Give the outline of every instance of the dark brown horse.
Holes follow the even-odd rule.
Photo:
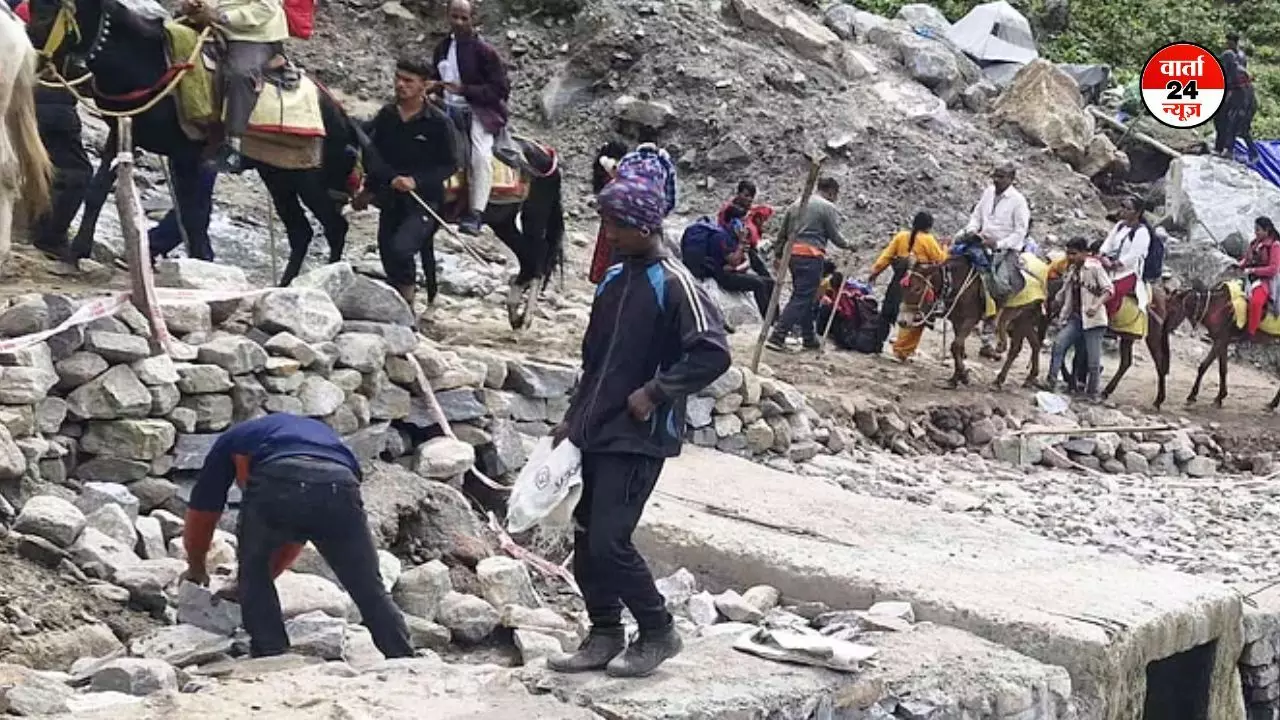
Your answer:
[[[1152,406],[1159,411],[1166,398],[1166,384],[1170,360],[1169,341],[1168,336],[1172,329],[1165,320],[1173,317],[1162,319],[1162,314],[1156,307],[1162,303],[1153,297],[1148,313],[1148,325],[1145,341],[1156,369],[1158,382],[1157,395]],[[1108,331],[1120,340],[1120,364],[1103,391],[1102,396],[1109,399],[1132,364],[1134,343],[1142,339],[1139,335]],[[1052,319],[1059,309],[1055,301],[1064,280],[1060,276],[1049,281],[1046,305],[1046,315]],[[1073,384],[1069,369],[1064,363],[1062,376],[1069,384]]]
[[[1169,298],[1170,315],[1168,326],[1169,333],[1184,319],[1189,320],[1192,326],[1200,325],[1208,331],[1213,343],[1209,352],[1199,365],[1196,378],[1186,401],[1189,405],[1196,402],[1203,377],[1214,361],[1218,361],[1219,377],[1219,390],[1213,405],[1220,408],[1228,394],[1228,361],[1227,352],[1231,344],[1238,342],[1245,338],[1244,330],[1237,326],[1230,292],[1225,282],[1218,284],[1211,290],[1196,282],[1191,289],[1175,292]],[[1280,342],[1280,338],[1259,331],[1252,342],[1262,344]],[[1280,404],[1280,390],[1266,407],[1274,411]]]
[[[918,306],[924,318],[922,322],[951,321],[956,336],[950,346],[955,368],[947,384],[952,387],[971,382],[965,363],[965,342],[986,313],[986,302],[980,275],[965,256],[951,258],[940,264],[915,266],[908,274],[902,304]],[[999,321],[1000,333],[1007,334],[1013,343],[995,382],[996,387],[1002,387],[1026,340],[1032,350],[1030,370],[1023,386],[1029,387],[1038,379],[1040,351],[1043,337],[1043,305],[1037,302],[1023,307],[1006,309],[1001,312]]]

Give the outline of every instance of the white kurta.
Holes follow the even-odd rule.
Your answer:
[[[996,250],[1002,251],[1009,250],[1021,252],[1025,244],[1030,222],[1029,206],[1024,196],[1015,188],[1011,186],[997,196],[993,185],[989,185],[974,208],[965,231],[971,233],[979,233],[997,239]]]
[[[1145,311],[1149,302],[1149,291],[1141,276],[1150,247],[1150,234],[1145,225],[1139,224],[1135,229],[1121,221],[1115,225],[1100,249],[1100,255],[1113,258],[1120,264],[1111,270],[1112,281],[1122,279],[1131,275],[1136,275],[1138,280],[1135,286],[1135,293],[1140,310]]]

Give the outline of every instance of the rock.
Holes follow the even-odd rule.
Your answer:
[[[321,291],[307,288],[286,288],[275,290],[260,297],[254,308],[254,323],[267,332],[287,331],[306,342],[324,342],[332,339],[340,330],[343,319],[341,314],[328,295]]]
[[[508,364],[508,374],[504,389],[511,390],[532,398],[550,398],[568,395],[576,385],[578,374],[577,368],[530,361],[510,360]]]
[[[448,567],[438,560],[433,561],[411,569],[401,574],[392,591],[393,598],[399,607],[407,614],[429,621],[435,621],[442,599],[453,590]]]
[[[676,112],[670,104],[658,101],[642,100],[628,95],[624,95],[617,98],[614,103],[614,114],[620,120],[652,129],[660,129],[676,119]]]
[[[1132,474],[1145,475],[1149,475],[1150,471],[1148,459],[1138,452],[1129,452],[1125,454],[1124,461],[1125,471]]]
[[[512,422],[503,420],[496,420],[492,422],[490,430],[494,455],[496,462],[492,469],[496,475],[504,475],[520,470],[526,463],[528,458],[523,439]]]
[[[842,48],[839,36],[805,14],[776,5],[768,0],[733,0],[732,5],[743,25],[749,29],[768,33],[777,37],[804,58],[837,67],[842,56]]]
[[[842,3],[836,3],[827,8],[824,12],[824,24],[836,34],[842,40],[851,40],[855,38],[854,16],[859,12],[854,6]]]
[[[172,424],[166,421],[154,419],[137,420],[90,421],[84,435],[80,440],[80,448],[86,452],[136,460],[151,461],[166,453],[174,445],[176,432]]]
[[[342,389],[322,377],[312,375],[305,378],[298,391],[297,396],[303,407],[303,414],[312,417],[320,417],[330,415],[342,405],[345,399],[345,394]]]
[[[742,423],[740,418],[735,415],[717,415],[714,419],[714,426],[717,437],[722,438],[727,438],[739,434],[742,430]]]
[[[246,290],[252,287],[243,270],[236,266],[187,258],[160,260],[156,265],[155,279],[158,286],[192,289],[215,290]]]
[[[746,602],[740,594],[732,590],[727,590],[714,598],[715,605],[718,611],[731,621],[755,624],[763,619],[764,613]]]
[[[481,598],[457,592],[450,592],[442,599],[437,615],[438,621],[450,630],[455,639],[468,643],[477,643],[485,639],[497,627],[500,617],[498,611]]]
[[[207,333],[213,330],[213,322],[211,310],[208,303],[201,301],[187,301],[161,304],[160,308],[162,317],[168,330],[178,336],[183,336],[194,333]]]
[[[349,616],[351,606],[349,598],[334,583],[319,576],[286,571],[277,578],[276,584],[281,603],[283,617],[287,619],[315,611],[321,611],[331,616],[344,619]]]
[[[507,557],[495,556],[480,561],[476,568],[476,573],[484,599],[496,608],[511,605],[518,605],[533,608],[541,607],[542,603],[533,586],[531,577],[523,562]]]
[[[767,421],[760,419],[745,427],[744,433],[747,449],[754,455],[762,454],[770,449],[774,444],[775,438],[773,429]]]
[[[774,586],[760,585],[750,588],[742,594],[743,602],[762,613],[767,613],[777,607],[781,597],[780,592]]]
[[[13,338],[40,332],[50,327],[50,310],[48,305],[42,297],[38,295],[19,297],[14,303],[0,313],[0,337]]]
[[[960,56],[950,47],[944,43],[913,35],[901,38],[899,50],[900,57],[910,76],[932,91],[949,106],[954,106],[960,103],[962,99],[961,94],[967,82],[960,64]]]
[[[173,448],[174,459],[174,470],[200,470],[208,453],[219,436],[215,434],[184,434],[178,436]]]
[[[221,393],[230,390],[233,386],[230,376],[224,368],[214,365],[206,364],[196,365],[185,363],[179,363],[174,365],[179,377],[177,384],[178,390],[187,395]]]
[[[986,81],[981,81],[967,86],[961,93],[961,99],[965,108],[976,113],[985,113],[991,109],[994,98],[998,96],[1000,90],[993,84]]]
[[[25,717],[61,715],[70,711],[68,701],[73,697],[73,691],[68,685],[49,675],[43,674],[24,667],[5,663],[0,665],[0,711],[8,710],[6,714]]]
[[[11,405],[33,405],[46,397],[47,393],[58,383],[58,377],[46,369],[33,367],[9,366],[0,366],[0,404]]]
[[[216,598],[210,590],[188,582],[184,582],[179,585],[176,603],[178,622],[192,625],[219,636],[230,637],[241,624],[241,616],[238,604]]]
[[[0,424],[0,480],[15,480],[22,477],[26,470],[27,462],[21,449],[14,441],[8,429]]]
[[[259,413],[269,394],[267,390],[255,376],[241,376],[233,379],[234,387],[231,392],[231,403],[232,415],[237,421],[241,421],[253,418]]]
[[[1195,478],[1201,478],[1210,477],[1216,474],[1217,470],[1217,461],[1209,457],[1198,456],[1187,462],[1184,469],[1188,476]]]
[[[90,688],[96,692],[119,692],[136,696],[145,696],[159,692],[177,692],[179,688],[176,673],[172,665],[162,660],[141,658],[121,658],[106,663],[93,674]]]
[[[759,326],[762,322],[758,307],[751,293],[747,292],[735,292],[724,290],[713,278],[707,278],[699,282],[707,294],[720,310],[726,322],[732,327],[739,328],[750,326]]]
[[[521,660],[524,665],[530,665],[538,660],[561,654],[562,648],[560,641],[554,637],[528,629],[516,629],[513,633],[514,640],[517,648],[521,654]]]
[[[232,375],[237,375],[259,371],[264,368],[267,360],[267,352],[262,346],[242,336],[222,335],[198,347],[197,358],[198,363],[218,366]]]
[[[326,660],[343,660],[346,647],[346,621],[326,614],[320,611],[313,611],[293,618],[286,622],[286,629],[292,651],[302,655],[317,657]]]
[[[133,656],[149,659],[160,660],[180,668],[209,662],[232,653],[233,640],[224,634],[213,633],[194,625],[180,624],[172,626],[158,628],[130,642],[130,651]]]
[[[335,299],[338,309],[346,320],[369,321],[405,327],[413,327],[415,323],[414,313],[398,292],[384,282],[357,274],[339,297]]]
[[[717,402],[715,398],[694,396],[687,399],[686,419],[689,426],[696,428],[706,427],[712,423],[713,411]]]
[[[1217,243],[1214,248],[1228,251],[1234,247],[1245,248],[1253,236],[1253,219],[1260,216],[1280,217],[1280,189],[1246,167],[1233,163],[1224,163],[1209,155],[1185,155],[1170,162],[1165,184],[1167,188],[1166,209],[1178,226],[1186,229],[1188,243]]]
[[[915,619],[914,610],[910,602],[890,601],[876,603],[868,609],[867,614],[873,616],[878,616],[894,618],[910,623],[914,623]]]
[[[312,346],[289,332],[281,332],[271,337],[263,346],[269,353],[297,360],[304,367],[309,367],[317,358],[317,353]]]
[[[934,6],[923,3],[912,3],[900,7],[895,17],[905,22],[917,30],[923,29],[929,31],[933,37],[944,37],[947,31],[953,26],[943,13]]]
[[[668,610],[673,612],[678,608],[683,607],[696,592],[698,587],[696,578],[686,568],[680,568],[673,575],[656,580],[656,586],[665,599],[665,603]]]
[[[52,569],[57,568],[67,557],[67,553],[52,542],[44,538],[33,535],[25,535],[14,532],[17,539],[17,554],[23,558]]]
[[[68,409],[75,416],[84,419],[96,419],[139,418],[146,417],[151,410],[152,397],[146,386],[140,381],[130,367],[125,365],[116,365],[97,377],[74,390],[67,398]]]
[[[715,597],[708,592],[704,591],[691,596],[688,600],[686,607],[691,620],[700,627],[715,625],[719,617]]]
[[[92,379],[108,369],[109,365],[101,356],[93,353],[79,351],[56,363],[55,368],[57,375],[57,386],[61,389],[68,390],[78,387]],[[6,371],[0,368],[0,402],[9,403],[11,393],[7,391]],[[41,395],[47,392],[47,388],[35,394]]]
[[[105,505],[118,505],[123,509],[130,520],[130,525],[137,516],[139,504],[137,498],[123,485],[112,483],[88,482],[83,485],[81,495],[76,499],[75,504],[87,517]],[[132,542],[127,544],[132,548]]]
[[[357,333],[374,334],[383,338],[386,343],[388,356],[401,356],[411,354],[417,346],[418,338],[412,327],[382,322],[355,320],[348,319],[343,323],[342,333]]]
[[[409,632],[411,645],[415,649],[426,649],[438,651],[442,651],[449,647],[452,637],[448,628],[431,621],[411,615],[405,615],[405,619]]]
[[[23,506],[13,526],[13,531],[32,535],[47,540],[62,548],[70,546],[80,534],[86,523],[85,514],[71,503],[53,495],[38,495],[29,499]]]
[[[363,373],[370,373],[381,370],[386,360],[387,354],[387,343],[380,335],[360,333],[343,333],[334,338],[338,348],[338,366],[355,369]]]
[[[97,530],[126,548],[134,548],[137,541],[137,533],[134,526],[134,521],[119,504],[109,503],[86,515],[86,526]]]
[[[467,443],[447,437],[436,437],[419,446],[415,457],[414,470],[421,476],[432,479],[445,480],[457,477],[473,466],[475,462],[475,449]]]
[[[735,366],[730,368],[700,392],[699,395],[719,399],[742,388],[744,383],[744,377],[743,370]]]
[[[115,578],[121,570],[142,561],[133,553],[132,548],[124,546],[94,528],[86,527],[72,545],[67,550],[73,562],[89,576],[102,579]]]
[[[181,402],[181,406],[196,413],[195,429],[202,432],[223,430],[231,424],[233,419],[233,402],[230,396],[215,394],[184,397]]]
[[[1085,176],[1092,177],[1104,172],[1127,173],[1130,166],[1129,159],[1126,153],[1117,149],[1113,142],[1105,135],[1098,133],[1093,135],[1085,149],[1084,158],[1076,164],[1076,169]]]
[[[996,102],[997,116],[1014,124],[1033,142],[1049,148],[1073,166],[1077,166],[1085,160],[1087,149],[1094,134],[1094,125],[1090,116],[1085,113],[1077,84],[1069,75],[1046,60],[1036,59],[1019,70],[1010,87]]]
[[[166,540],[160,520],[150,517],[139,517],[133,525],[138,537],[137,548],[141,557],[145,559],[159,559],[167,556]]]
[[[149,357],[151,353],[150,346],[146,338],[123,333],[96,331],[86,331],[84,348],[104,358],[109,363],[129,363]]]

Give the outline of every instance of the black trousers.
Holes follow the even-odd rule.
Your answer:
[[[420,256],[427,289],[428,302],[434,302],[438,291],[434,245],[434,238],[438,224],[408,197],[389,197],[380,212],[377,239],[381,261],[389,282],[394,287],[413,286],[416,280],[415,256]]]
[[[791,295],[773,330],[775,339],[784,340],[793,328],[799,326],[802,338],[807,343],[816,342],[814,322],[817,297],[822,277],[824,262],[823,258],[808,256],[791,256],[790,267],[793,285]]]
[[[773,281],[767,278],[741,272],[730,272],[721,269],[712,276],[720,287],[726,290],[736,292],[752,292],[762,317],[767,314],[767,309],[773,288]]]
[[[271,570],[272,555],[283,545],[293,542],[312,542],[356,604],[377,648],[388,658],[411,657],[413,653],[404,618],[393,603],[380,578],[375,547],[366,520],[358,482],[349,469],[335,463],[304,458],[285,458],[255,469],[244,492],[238,522],[239,596],[244,627],[249,632],[251,656],[258,657],[284,654],[290,647]]]
[[[41,88],[37,94],[37,119],[39,135],[54,165],[51,209],[36,220],[34,243],[39,249],[59,254],[68,248],[67,232],[83,201],[93,169],[82,142],[82,126],[73,100],[67,103],[65,94]]]
[[[648,499],[655,486],[664,463],[664,459],[635,454],[613,453],[584,453],[582,462],[583,492],[575,511],[574,576],[582,592],[593,629],[613,629],[621,627],[621,613],[624,605],[630,610],[642,631],[651,632],[667,628],[672,621],[648,567],[632,543],[632,536]]]

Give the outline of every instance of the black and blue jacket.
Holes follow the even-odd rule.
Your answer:
[[[597,288],[583,347],[583,373],[566,418],[568,439],[584,452],[632,453],[664,458],[679,455],[685,427],[686,397],[703,389],[730,368],[731,357],[720,312],[680,261],[666,256],[649,259],[629,259],[610,268]],[[628,409],[628,396],[643,386],[658,408],[645,422],[634,419]]]

